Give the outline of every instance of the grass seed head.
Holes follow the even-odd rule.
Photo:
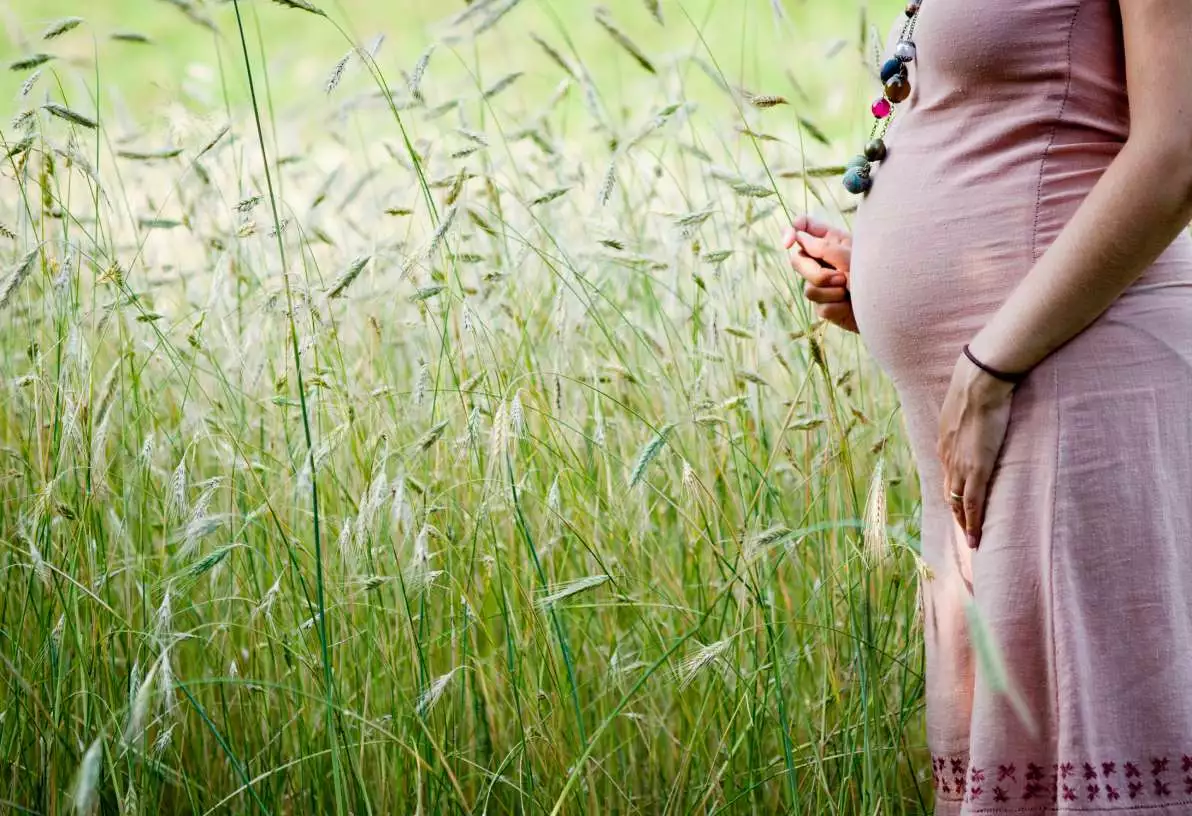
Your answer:
[[[362,256],[353,260],[346,269],[328,290],[327,297],[331,299],[342,297],[348,288],[354,283],[370,262],[372,256]]]
[[[494,27],[508,14],[520,4],[521,0],[498,0],[498,2],[491,4],[492,9],[481,21],[473,32],[473,36],[478,36]]]
[[[423,435],[415,444],[416,449],[421,452],[427,450],[433,446],[441,439],[449,425],[449,420],[444,420],[438,423]]]
[[[143,34],[136,32],[126,31],[111,33],[110,38],[114,41],[145,45],[151,44],[150,38]]]
[[[531,201],[531,206],[537,206],[546,204],[554,201],[570,193],[571,187],[561,187],[550,190]]]
[[[886,490],[886,483],[884,473],[884,460],[879,459],[874,469],[867,498],[864,521],[864,547],[867,558],[871,564],[876,564],[887,558],[890,552]]]
[[[299,10],[325,17],[326,13],[321,9],[306,0],[274,0],[275,3],[288,8]]]
[[[40,257],[41,247],[39,246],[29,252],[22,258],[0,286],[0,310],[4,309],[9,305],[18,289],[29,277],[36,265],[36,261]]]
[[[48,102],[41,107],[52,115],[70,123],[75,124],[88,129],[94,130],[98,128],[98,121],[58,103]]]
[[[574,79],[578,79],[577,74],[568,61],[550,44],[544,39],[537,34],[532,32],[530,35],[531,39],[540,47],[550,60],[560,67],[567,75]]]
[[[46,588],[50,588],[50,569],[43,557],[40,551],[34,543],[30,542],[29,549],[32,566],[34,574],[42,583]]]
[[[89,815],[95,813],[98,807],[99,799],[99,793],[98,789],[103,755],[103,740],[102,736],[94,740],[85,753],[76,774],[73,789],[72,801],[76,813]]]
[[[210,571],[220,564],[232,550],[236,549],[238,545],[234,544],[230,544],[218,548],[189,567],[188,573],[191,578],[197,578]]]
[[[610,162],[604,174],[604,179],[598,197],[598,201],[601,207],[606,205],[611,197],[616,183],[616,162],[615,157]]]
[[[660,429],[650,441],[642,448],[631,472],[629,480],[629,487],[636,486],[643,478],[650,464],[654,461],[665,446],[669,436],[675,424],[667,424]]]
[[[756,108],[763,109],[767,109],[783,105],[788,105],[789,101],[784,96],[755,94],[748,91],[743,91],[742,94],[747,103]]]
[[[416,705],[416,712],[421,717],[425,717],[442,696],[455,675],[461,669],[457,667],[449,672],[434,679],[430,685],[420,697]]]
[[[131,706],[122,738],[124,744],[129,747],[140,741],[144,733],[145,724],[150,707],[153,691],[157,684],[158,663],[154,663],[146,677],[138,685]]]
[[[27,97],[41,76],[42,72],[40,68],[31,74],[22,84],[19,93],[20,97]]]
[[[54,57],[51,55],[43,53],[36,53],[10,63],[9,70],[16,72],[21,72],[35,69],[51,61]]]
[[[607,9],[601,7],[596,10],[595,19],[617,44],[624,50],[645,70],[651,74],[658,74],[657,69],[641,48],[622,30],[616,25]]]
[[[516,391],[510,403],[509,410],[509,421],[510,429],[515,437],[520,438],[524,436],[526,431],[526,420],[521,398],[520,391]]]
[[[558,585],[550,589],[538,602],[539,608],[548,609],[561,602],[576,595],[589,591],[603,585],[611,580],[610,576],[606,574],[600,574],[581,578]]]
[[[727,638],[722,640],[703,646],[681,664],[676,672],[680,685],[680,689],[687,689],[701,672],[718,661],[731,645],[732,639]]]
[[[407,84],[411,96],[418,96],[420,92],[421,84],[432,57],[437,47],[432,43],[420,56],[417,61],[413,70],[409,76]]]
[[[483,92],[483,99],[487,101],[492,99],[514,85],[524,74],[521,72],[513,72],[504,76]]]
[[[331,94],[339,85],[344,73],[346,67],[353,53],[349,51],[335,64],[329,76],[324,89],[326,94]]]
[[[84,22],[83,18],[77,17],[68,17],[59,20],[53,23],[42,33],[42,40],[51,40],[60,36],[72,30],[80,25]]]

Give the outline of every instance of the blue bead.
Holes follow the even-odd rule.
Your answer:
[[[881,82],[884,84],[889,81],[892,77],[897,76],[906,71],[905,64],[895,56],[887,61],[881,66],[880,76]]]
[[[858,169],[865,173],[868,173],[870,169],[870,161],[865,155],[858,155],[849,160],[845,168],[852,169]]]
[[[855,195],[861,195],[869,191],[872,185],[872,180],[869,175],[858,168],[852,168],[844,175],[843,184],[848,192]]]

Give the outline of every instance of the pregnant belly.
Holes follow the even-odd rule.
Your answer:
[[[1033,265],[1034,197],[1023,195],[1018,185],[1001,191],[987,188],[948,189],[935,183],[928,190],[921,173],[890,173],[891,168],[882,168],[877,183],[858,211],[853,224],[854,241],[850,285],[858,327],[866,347],[894,382],[915,385],[929,379],[949,377],[963,345],[987,322]]]
[[[896,384],[911,387],[946,384],[963,347],[988,322],[1034,265],[1036,241],[1041,254],[1055,234],[1035,234],[1033,202],[994,209],[986,204],[957,195],[957,210],[950,214],[920,207],[915,218],[887,217],[869,198],[859,211],[853,225],[854,237],[850,287],[858,327],[866,348]],[[1172,326],[1192,320],[1192,239],[1183,234],[1121,295],[1099,320],[1130,326],[1135,331],[1161,338],[1184,336]]]

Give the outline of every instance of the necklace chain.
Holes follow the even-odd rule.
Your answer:
[[[908,66],[917,56],[914,36],[923,0],[909,0],[904,12],[906,18],[893,54],[880,67],[880,77],[883,84],[883,94],[872,103],[870,110],[874,118],[868,141],[863,152],[849,162],[842,182],[850,193],[861,195],[867,193],[872,185],[873,165],[884,160],[888,152],[885,137],[894,118],[895,106],[908,98],[912,90]]]

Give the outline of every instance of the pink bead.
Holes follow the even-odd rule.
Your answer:
[[[892,111],[892,107],[890,101],[885,98],[880,98],[875,101],[871,107],[871,111],[874,117],[878,119],[886,118]]]

